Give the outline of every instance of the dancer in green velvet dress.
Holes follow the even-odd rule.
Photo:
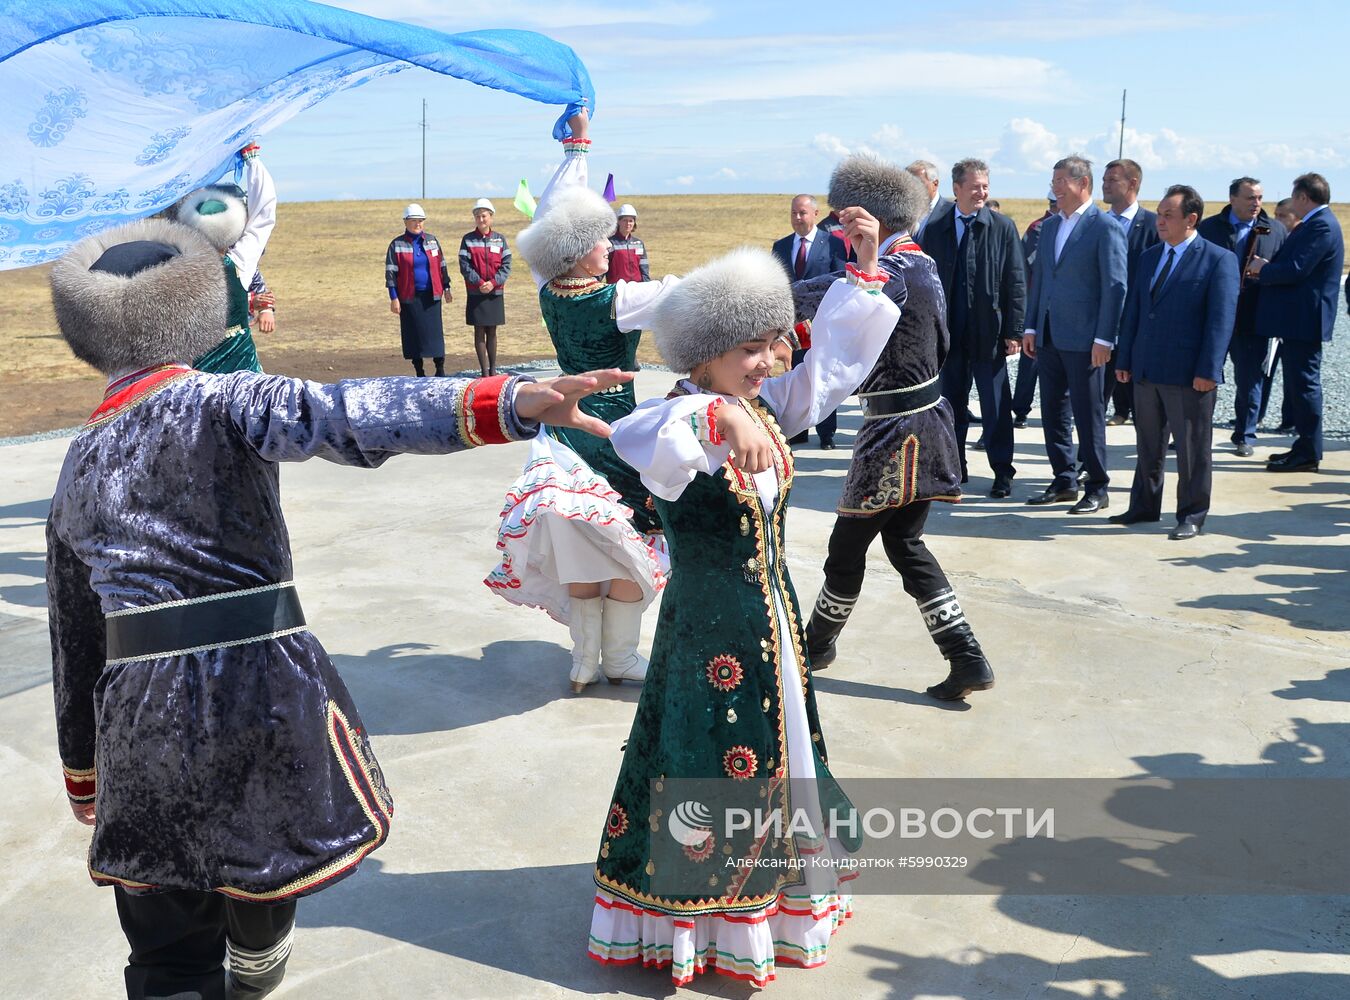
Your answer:
[[[647,661],[637,653],[642,614],[664,580],[664,552],[659,539],[660,525],[649,494],[632,468],[616,456],[608,441],[560,430],[553,435],[568,448],[555,463],[541,455],[511,493],[542,509],[550,522],[546,531],[535,530],[535,507],[507,509],[499,547],[506,548],[514,525],[535,536],[518,545],[528,566],[508,559],[487,582],[509,600],[540,586],[526,576],[543,571],[565,592],[558,600],[519,600],[542,607],[569,625],[573,642],[572,687],[577,693],[604,675],[611,683],[645,678]],[[539,292],[540,307],[562,370],[567,374],[600,366],[636,371],[638,338],[657,305],[679,282],[673,276],[658,282],[606,282],[610,237],[617,223],[612,207],[588,187],[589,115],[584,111],[569,121],[573,136],[563,141],[564,158],[540,199],[534,222],[519,235],[518,247],[528,261]],[[585,411],[610,423],[634,411],[635,398],[631,384],[584,400]],[[651,550],[643,550],[624,535],[632,530],[649,539]],[[574,453],[588,468],[567,467]],[[612,489],[624,511],[604,499]]]
[[[236,371],[262,371],[250,327],[249,288],[276,220],[276,190],[270,175],[259,159],[260,146],[251,143],[239,152],[245,166],[247,190],[243,191],[233,184],[214,184],[190,193],[174,206],[172,214],[175,219],[201,232],[221,254],[227,280],[227,313],[224,337],[220,343],[193,361],[193,369],[220,374]]]
[[[674,372],[690,372],[664,400],[649,400],[613,426],[612,445],[651,491],[668,537],[672,571],[660,610],[649,673],[631,730],[600,844],[589,954],[602,963],[668,966],[677,986],[708,968],[762,986],[775,977],[775,962],[811,967],[824,963],[832,934],[851,912],[851,897],[841,891],[837,868],[819,865],[816,878],[792,868],[806,856],[833,860],[848,849],[825,828],[811,838],[726,828],[691,829],[654,799],[669,782],[695,779],[716,787],[721,806],[816,816],[851,808],[831,778],[804,645],[801,610],[784,561],[784,520],[795,467],[786,438],[833,411],[864,379],[889,338],[900,311],[879,290],[877,221],[857,207],[840,211],[859,257],[823,300],[812,328],[812,348],[791,372],[770,379],[775,339],[795,325],[788,276],[767,251],[744,248],[694,271],[659,305],[652,324],[656,345]]]

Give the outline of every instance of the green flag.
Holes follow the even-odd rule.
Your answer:
[[[529,219],[533,219],[536,208],[536,202],[529,190],[526,179],[521,179],[514,200],[515,207]]]

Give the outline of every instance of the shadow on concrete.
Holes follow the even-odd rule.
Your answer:
[[[1330,671],[1322,680],[1293,680],[1289,688],[1273,691],[1274,696],[1287,700],[1317,700],[1346,703],[1350,701],[1350,667]]]
[[[503,640],[486,645],[477,656],[420,653],[431,646],[423,643],[404,643],[377,648],[361,656],[329,654],[350,690],[370,733],[377,736],[445,732],[533,711],[557,700],[571,697],[567,679],[571,663],[569,651],[551,643],[533,640]],[[588,689],[587,696],[636,703],[641,686],[597,684]]]
[[[0,506],[0,529],[9,528],[29,528],[46,522],[50,510],[50,498]],[[21,523],[7,523],[15,520]]]
[[[1350,976],[1332,972],[1282,971],[1281,954],[1295,964],[1298,955],[1343,956],[1346,952],[1345,928],[1350,919],[1350,896],[1168,895],[1168,880],[1182,870],[1193,872],[1206,851],[1205,814],[1172,799],[1184,793],[1174,789],[1142,787],[1117,791],[1108,802],[1112,814],[1146,828],[1182,835],[1180,841],[1084,839],[1062,843],[1064,857],[1081,857],[1087,848],[1101,864],[1126,866],[1134,884],[1155,880],[1158,894],[1134,896],[1054,895],[1056,873],[1068,867],[1045,861],[1044,844],[1035,848],[1036,863],[1022,863],[1019,842],[1012,843],[997,859],[977,865],[974,875],[999,894],[997,910],[1019,923],[1064,936],[1070,942],[1057,963],[1020,953],[972,947],[950,957],[915,956],[898,949],[861,946],[855,952],[882,964],[871,976],[888,987],[891,1000],[917,1000],[934,996],[1073,998],[1224,1000],[1341,1000],[1350,995]],[[1350,725],[1293,719],[1293,738],[1268,744],[1259,763],[1238,765],[1211,764],[1195,753],[1134,758],[1147,778],[1343,778],[1350,774]],[[1300,695],[1338,700],[1346,697],[1347,671],[1334,671],[1325,682],[1332,690]],[[1229,975],[1230,959],[1252,969],[1254,960],[1248,953],[1267,953],[1271,974]],[[1084,939],[1121,954],[1078,959],[1071,957]],[[1036,895],[1026,894],[1028,872],[1034,868]],[[863,896],[857,909],[863,914],[870,900]]]
[[[971,707],[967,701],[939,701],[922,692],[850,680],[813,671],[812,682],[818,692],[849,697],[870,698],[878,700],[949,712],[960,712],[969,711]]]
[[[0,602],[23,607],[47,607],[47,594],[45,576],[45,552],[12,552],[0,554],[0,576],[11,576],[30,577],[36,579],[35,583],[0,586]]]
[[[510,869],[400,873],[386,872],[378,860],[367,861],[356,876],[305,901],[297,910],[300,927],[351,927],[584,994],[614,994],[658,998],[676,993],[667,970],[642,969],[641,965],[605,967],[587,957],[586,949],[595,889],[591,863]],[[754,990],[712,973],[698,978],[683,991],[708,995],[750,997]],[[446,983],[446,996],[460,995],[455,983]]]

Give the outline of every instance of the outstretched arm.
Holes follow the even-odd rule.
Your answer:
[[[244,233],[228,252],[235,264],[240,283],[246,288],[258,266],[276,220],[277,193],[272,178],[259,158],[260,148],[257,144],[251,144],[240,151],[246,164],[247,219]]]
[[[481,445],[527,439],[537,433],[539,421],[577,427],[604,437],[608,429],[574,411],[576,399],[630,380],[632,374],[609,370],[551,380],[528,389],[533,380],[519,376],[422,380],[398,377],[349,380],[327,385],[284,377],[242,372],[222,377],[217,383],[227,420],[250,447],[268,461],[301,461],[315,456],[340,464],[374,468],[396,454],[446,454]]]
[[[555,194],[568,187],[587,185],[589,177],[587,159],[590,146],[589,131],[589,115],[587,109],[583,109],[567,121],[572,131],[571,138],[563,140],[563,158],[537,202],[535,213],[536,217],[545,212]],[[552,276],[542,276],[531,265],[531,273],[537,288],[542,288]]]

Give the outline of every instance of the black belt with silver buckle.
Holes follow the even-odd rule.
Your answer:
[[[936,405],[941,398],[940,379],[935,378],[931,381],[923,385],[864,395],[861,400],[864,411],[864,419],[871,419],[920,411]]]
[[[106,660],[112,662],[138,660],[238,644],[303,629],[306,621],[293,584],[287,582],[243,591],[110,613],[106,618]]]

